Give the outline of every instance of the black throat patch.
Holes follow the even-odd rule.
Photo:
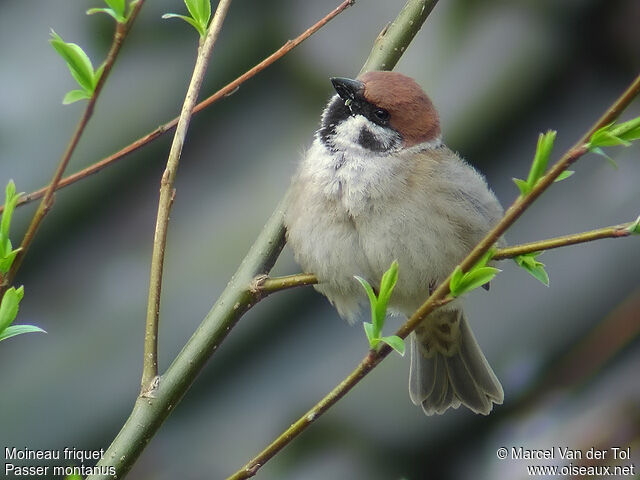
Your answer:
[[[322,123],[318,133],[323,144],[328,148],[333,149],[334,147],[332,139],[336,132],[336,126],[351,115],[351,112],[344,102],[339,96],[335,95],[330,102],[326,109],[322,119]]]

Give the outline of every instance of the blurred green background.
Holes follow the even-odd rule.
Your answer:
[[[428,418],[408,400],[408,359],[393,355],[258,474],[261,479],[518,479],[527,477],[525,461],[496,459],[498,447],[552,448],[632,447],[632,464],[640,459],[640,351],[637,333],[640,328],[640,242],[635,238],[597,242],[543,254],[552,282],[548,289],[507,261],[489,293],[475,292],[468,300],[468,316],[482,348],[504,386],[506,402],[486,418],[463,409]],[[159,183],[171,138],[166,136],[106,170],[60,192],[16,280],[26,291],[17,323],[36,323],[50,333],[19,336],[0,344],[0,447],[105,449],[127,417],[138,393],[149,269]],[[518,193],[510,178],[526,176],[539,132],[557,128],[556,157],[574,143],[640,71],[640,3],[636,0],[441,0],[396,69],[417,79],[439,108],[446,143],[483,171],[502,204],[509,205]],[[360,1],[289,55],[193,120],[178,173],[168,241],[161,315],[160,366],[164,370],[213,304],[284,192],[301,153],[309,144],[331,90],[328,77],[356,75],[378,33],[399,11],[405,0]],[[130,479],[221,479],[235,471],[352,370],[368,348],[363,330],[344,323],[324,298],[309,288],[272,295],[244,317],[150,444],[130,474]],[[84,11],[100,2],[4,0],[0,6],[0,185],[13,178],[19,191],[32,191],[48,182],[81,112],[82,103],[62,107],[62,96],[75,86],[63,62],[48,45],[49,29],[84,47],[96,65],[103,58],[111,40],[113,24],[106,16],[86,17]],[[124,146],[177,114],[194,64],[197,35],[184,22],[160,20],[163,13],[186,10],[179,0],[147,1],[98,102],[96,112],[67,172],[75,172]],[[506,235],[513,244],[634,220],[640,213],[640,147],[611,149],[619,170],[592,154],[577,162],[574,177],[551,188]],[[202,90],[209,95],[311,25],[338,4],[338,0],[237,2],[232,4]],[[36,206],[32,204],[17,211],[13,236],[17,244]],[[274,269],[279,275],[298,271],[287,248]],[[638,100],[622,118],[640,114]]]

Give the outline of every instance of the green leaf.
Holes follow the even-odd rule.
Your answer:
[[[3,255],[0,259],[0,273],[6,274],[10,269],[16,256],[23,248],[14,249],[16,250],[11,250],[9,245],[9,249],[5,251],[9,253],[3,253]],[[10,246],[10,241],[9,244]]]
[[[91,95],[87,92],[83,90],[75,89],[77,90],[72,90],[66,93],[63,99],[62,104],[66,105],[82,100],[91,98]]]
[[[77,44],[64,42],[62,38],[52,30],[51,32],[52,38],[50,42],[52,46],[62,57],[65,61],[72,75],[83,90],[92,95],[95,86],[94,81],[94,74],[93,67],[90,60],[84,51]]]
[[[126,4],[125,0],[105,0],[105,2],[118,16],[123,17],[124,17],[125,12]]]
[[[82,476],[78,474],[69,474],[63,479],[66,480],[83,480]]]
[[[480,267],[465,274],[459,286],[459,295],[469,292],[491,281],[500,270],[494,267]]]
[[[94,73],[94,89],[97,85],[103,73],[105,66],[105,62],[98,67]]]
[[[565,170],[553,181],[555,182],[559,182],[564,180],[570,177],[575,173],[574,171],[566,170]]]
[[[162,15],[162,19],[177,18],[183,20],[193,26],[197,30],[201,37],[204,37],[207,31],[197,22],[192,18],[184,15],[175,14],[171,13],[169,13]]]
[[[13,212],[16,206],[20,196],[21,195],[16,193],[15,183],[11,179],[7,185],[5,192],[5,208],[2,214],[2,219],[0,223],[0,240],[4,241],[9,239],[10,228]],[[11,248],[9,245],[9,251]]]
[[[199,23],[202,27],[204,32],[207,28],[211,14],[211,7],[210,0],[184,0],[184,4],[185,3],[189,12],[195,21]],[[204,33],[200,34],[204,37]]]
[[[628,229],[629,233],[634,234],[640,234],[640,215]]]
[[[378,344],[380,340],[379,333],[375,333],[375,328],[373,324],[364,321],[363,325],[367,338],[369,342],[370,348],[375,348]]]
[[[496,268],[483,266],[484,267],[474,268],[469,272],[464,274],[458,284],[452,290],[450,284],[451,295],[456,297],[469,292],[491,281],[500,270]]]
[[[367,294],[370,301],[371,306],[373,307],[377,302],[377,298],[373,289],[369,283],[363,278],[359,276],[355,275],[354,277],[364,288]]]
[[[86,11],[87,16],[88,15],[92,15],[98,13],[104,13],[110,16],[120,23],[124,23],[126,20],[126,18],[117,14],[113,9],[107,8],[91,8]]]
[[[451,292],[455,292],[457,291],[464,274],[463,273],[460,266],[458,264],[454,270],[451,278],[449,287]]]
[[[9,288],[5,293],[0,304],[0,333],[2,333],[14,320],[17,314],[20,301],[21,301],[24,295],[24,287],[22,286],[17,289],[14,287]]]
[[[622,123],[617,125],[611,129],[611,136],[615,137],[624,141],[628,143],[640,137],[640,116],[631,120]]]
[[[599,147],[595,147],[590,149],[591,152],[601,156],[605,158],[613,168],[617,170],[618,166],[616,162],[609,156]]]
[[[398,262],[394,260],[391,266],[383,275],[381,282],[380,293],[379,293],[375,307],[375,325],[379,332],[382,330],[387,312],[387,305],[398,279]]]
[[[540,134],[534,158],[527,181],[528,185],[533,188],[541,177],[544,175],[547,168],[548,162],[555,140],[557,132],[549,129],[545,134]]]
[[[7,339],[14,336],[26,333],[35,333],[33,332],[47,333],[46,331],[36,326],[30,325],[14,325],[10,326],[0,333],[0,341]]]
[[[370,307],[372,323],[375,329],[373,337],[378,337],[380,333],[379,324],[376,314],[377,308],[378,300],[373,289],[369,283],[365,279],[357,275],[353,277],[364,287],[370,302]]]
[[[389,345],[392,348],[402,356],[404,356],[405,352],[405,345],[403,339],[397,336],[393,335],[394,336],[389,336],[383,337],[379,340]]]
[[[545,269],[545,264],[541,263],[535,258],[543,252],[535,252],[528,254],[520,255],[514,258],[517,265],[524,269],[534,277],[546,286],[549,286],[549,277]]]
[[[517,178],[512,179],[517,186],[520,191],[520,192],[523,197],[527,195],[531,190],[531,188],[527,182],[521,179]]]

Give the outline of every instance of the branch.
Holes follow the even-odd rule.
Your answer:
[[[607,238],[620,238],[629,236],[634,233],[631,229],[637,224],[638,220],[636,221],[564,236],[502,248],[496,248],[491,260],[500,260],[511,259],[524,254],[539,252]],[[318,283],[317,277],[311,273],[300,273],[291,275],[276,277],[262,277],[257,279],[255,288],[263,296],[280,291],[302,286],[314,285]]]
[[[193,111],[194,115],[221,99],[232,94],[245,82],[267,68],[292,50],[323,27],[336,16],[353,4],[356,0],[344,0],[341,4],[319,21],[293,40],[289,40],[279,49],[246,72],[201,102],[197,104]],[[163,124],[115,153],[79,171],[60,180],[56,189],[60,189],[68,186],[98,172],[170,131],[177,125],[179,116]],[[42,197],[49,187],[44,187],[20,197],[17,206],[24,205]],[[0,214],[4,209],[4,204],[0,208]]]
[[[159,312],[161,293],[163,269],[167,232],[170,212],[175,194],[173,187],[182,150],[190,121],[207,67],[211,55],[232,0],[220,0],[219,4],[208,28],[206,36],[200,43],[197,59],[176,129],[167,162],[166,168],[162,177],[156,225],[153,246],[145,333],[143,371],[141,382],[141,388],[143,395],[149,395],[158,374],[157,355]]]
[[[163,375],[156,379],[153,391],[147,397],[139,396],[129,417],[97,465],[105,470],[109,467],[115,468],[117,478],[123,478],[133,465],[150,440],[179,402],[205,364],[241,316],[259,300],[259,293],[252,289],[256,277],[269,271],[277,259],[285,243],[285,231],[283,223],[283,211],[286,200],[286,195],[275,210],[227,286],[201,324]],[[349,0],[344,2],[317,25],[323,25],[353,3]],[[112,475],[89,475],[86,480],[114,480]]]
[[[406,48],[413,39],[439,0],[409,0],[392,23],[388,24],[379,35],[375,41],[371,52],[360,72],[361,74],[372,70],[391,70],[399,60]]]
[[[565,169],[588,151],[585,144],[595,130],[613,121],[640,92],[640,74],[623,94],[607,111],[574,147],[569,150],[533,188],[530,193],[523,197],[519,197],[506,212],[500,221],[471,252],[460,265],[463,271],[468,271],[496,242],[504,233],[524,212],[554,181]],[[325,397],[288,428],[259,454],[226,480],[239,480],[251,477],[271,458],[289,443],[348,392],[393,350],[384,343],[380,349],[370,351],[353,371]],[[397,331],[396,335],[404,339],[411,333],[428,314],[447,301],[451,274],[435,290],[426,301]]]
[[[123,42],[145,1],[139,0],[133,7],[126,22],[122,23],[116,22],[116,28],[110,49],[105,60],[103,71],[90,98],[63,155],[60,160],[52,179],[48,186],[43,190],[42,199],[23,238],[19,252],[16,257],[0,288],[0,297],[12,282],[23,261],[24,257],[29,249],[44,218],[52,207],[54,202],[54,193],[60,183],[72,155],[93,113],[95,105],[106,80],[114,64]]]
[[[562,236],[535,242],[497,249],[491,260],[501,260],[516,257],[520,255],[559,248],[593,241],[608,238],[620,238],[629,236],[633,233],[631,229],[637,222],[629,222],[624,224],[606,227],[576,234]]]

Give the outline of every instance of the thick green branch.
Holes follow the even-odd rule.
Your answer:
[[[117,476],[103,475],[88,476],[88,480],[122,479],[130,469],[153,436],[184,395],[199,372],[242,315],[259,300],[259,293],[253,289],[256,276],[268,273],[277,259],[285,243],[285,231],[283,223],[283,210],[286,199],[286,195],[269,219],[237,271],[215,304],[179,354],[163,375],[155,378],[153,390],[145,397],[141,395],[137,400],[132,412],[120,431],[98,463],[100,467],[115,467]],[[318,25],[323,25],[351,4],[352,0],[346,0],[336,9],[328,14]]]
[[[158,373],[157,356],[157,345],[159,314],[164,258],[169,217],[175,193],[173,186],[183,146],[190,121],[211,54],[232,0],[221,0],[217,8],[203,41],[201,41],[195,66],[175,132],[165,170],[161,180],[160,196],[154,237],[146,322],[144,349],[143,371],[141,383],[141,388],[144,395],[148,395],[155,386],[154,381]]]
[[[375,41],[373,48],[360,73],[364,73],[373,70],[391,70],[399,60],[407,47],[416,35],[439,0],[409,0],[394,21],[386,26]]]
[[[24,236],[20,246],[21,250],[16,257],[0,288],[0,299],[11,283],[20,267],[25,256],[29,249],[44,218],[52,207],[54,202],[54,193],[58,186],[81,137],[93,113],[95,105],[108,76],[115,62],[124,40],[143,5],[144,0],[140,0],[133,8],[125,23],[117,23],[112,43],[106,58],[103,71],[95,87],[93,94],[89,100],[63,155],[60,160],[51,181],[44,191],[41,201]]]
[[[259,454],[227,480],[237,480],[251,477],[271,458],[295,438],[348,392],[393,350],[384,343],[379,350],[369,352],[356,368],[338,385],[318,403],[288,428]],[[566,168],[587,152],[584,142],[591,137],[589,133],[567,152],[535,186],[529,194],[516,200],[498,223],[461,263],[462,271],[468,271],[489,250],[504,233],[524,212],[533,201],[541,195]],[[396,335],[405,339],[428,314],[448,300],[451,275],[435,289],[426,302],[397,330]],[[610,108],[607,112],[615,112],[615,115],[604,115],[590,131],[591,132],[613,120],[635,97],[640,89],[640,75],[634,82]]]

